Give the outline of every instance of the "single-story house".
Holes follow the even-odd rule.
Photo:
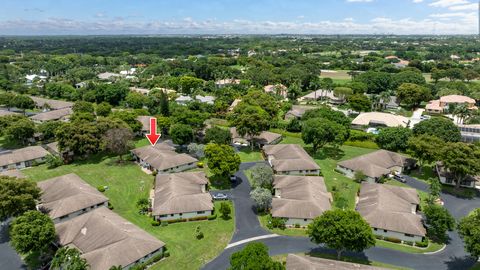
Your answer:
[[[108,198],[102,193],[88,184],[76,174],[69,174],[53,178],[43,181],[37,183],[37,186],[42,190],[40,202],[37,206],[37,209],[49,215],[53,222],[57,223],[65,221],[88,212],[96,208],[103,206],[108,207]]]
[[[222,79],[215,82],[215,86],[219,88],[225,87],[231,85],[236,85],[240,84],[240,80],[238,79]]]
[[[409,123],[409,119],[403,116],[386,113],[378,112],[367,112],[365,113],[360,113],[352,122],[352,128],[359,129],[363,129],[367,127],[407,127]]]
[[[120,75],[120,74],[108,72],[103,72],[105,73],[101,73],[96,76],[101,80],[110,80],[115,79],[121,76]]]
[[[186,96],[182,95],[178,97],[175,100],[176,103],[181,105],[185,105],[188,104],[188,103],[193,101],[193,100],[190,96]]]
[[[150,90],[145,88],[133,87],[128,88],[130,89],[130,91],[139,93],[144,95],[148,95],[150,92]]]
[[[315,101],[320,99],[324,99],[328,100],[329,103],[334,104],[341,104],[345,103],[345,98],[336,97],[333,91],[319,89],[299,98],[298,101]]]
[[[212,215],[213,207],[212,197],[207,190],[208,180],[204,172],[185,172],[183,173],[162,174],[156,175],[154,194],[152,201],[152,214],[155,219],[160,220],[186,219],[200,217],[205,217]]]
[[[253,139],[253,144],[261,148],[265,145],[271,145],[278,144],[282,139],[282,135],[280,134],[267,131],[262,131],[258,136],[254,136]],[[235,144],[239,144],[241,145],[248,144],[249,138],[243,137],[236,131],[236,127],[233,127],[229,129],[232,137],[232,143]]]
[[[287,88],[285,85],[281,84],[277,84],[275,85],[268,85],[264,87],[264,92],[276,94],[282,96],[283,98],[287,98]]]
[[[87,86],[87,83],[85,82],[80,82],[75,84],[76,89],[78,89],[83,88]]]
[[[472,110],[476,110],[479,108],[475,106],[476,102],[475,99],[466,96],[458,95],[447,95],[449,96],[444,96],[437,100],[433,100],[428,103],[425,108],[427,112],[432,113],[443,113],[448,109],[450,105],[455,105],[466,104],[468,108]]]
[[[190,156],[190,155],[182,153],[176,153],[174,147],[164,142],[158,143],[154,146],[149,145],[131,150],[131,152],[134,158],[142,167],[147,169],[151,171],[156,171],[160,174],[164,173],[181,172],[190,169],[196,168],[197,159]]]
[[[15,169],[22,169],[27,167],[31,167],[34,162],[44,162],[46,158],[49,154],[49,152],[40,146],[31,146],[28,147],[0,152],[0,172]]]
[[[436,162],[436,171],[438,175],[439,179],[442,184],[451,185],[453,186],[456,185],[456,181],[454,177],[445,167],[442,162]],[[474,176],[469,175],[461,182],[460,186],[462,187],[471,188],[475,188],[480,185],[480,175]]]
[[[303,256],[295,254],[288,254],[286,260],[286,270],[353,270],[385,270],[388,268],[383,268],[367,265],[347,262],[335,260],[326,259],[318,257]]]
[[[278,145],[265,145],[263,148],[263,153],[270,166],[271,166],[275,174],[286,175],[318,175],[320,172],[320,167],[300,145],[294,144],[280,144]]]
[[[274,196],[272,200],[272,207],[271,211],[272,217],[285,218],[287,226],[294,226],[297,224],[303,227],[311,223],[313,219],[319,216],[324,212],[331,209],[332,195],[327,191],[323,177],[315,176],[302,176],[280,175],[276,175],[273,182]]]
[[[354,178],[356,172],[361,171],[366,177],[368,182],[374,183],[379,180],[382,176],[386,176],[391,173],[401,173],[405,170],[412,169],[415,165],[415,160],[406,157],[397,153],[385,150],[379,150],[374,152],[359,156],[352,159],[342,161],[337,163],[336,169],[350,178]]]
[[[426,234],[422,221],[422,216],[417,213],[420,201],[417,191],[412,188],[407,188],[384,184],[362,182],[359,197],[356,209],[360,214],[371,226],[374,234],[379,236],[396,238],[405,241],[415,242],[423,240]]]
[[[42,123],[47,121],[64,120],[68,119],[71,114],[73,114],[73,112],[72,108],[64,108],[62,109],[52,110],[40,113],[37,114],[30,117],[34,122],[38,123]]]
[[[293,105],[291,109],[285,115],[285,120],[297,118],[298,119],[302,117],[305,112],[309,110],[313,110],[317,108],[318,107],[310,106],[305,106],[297,105]]]
[[[241,99],[235,99],[232,103],[228,109],[229,112],[233,111],[236,106],[241,102]]]
[[[461,140],[464,142],[472,143],[476,142],[480,142],[480,125],[478,124],[476,125],[460,125],[458,126],[460,130],[461,134]]]
[[[57,110],[67,108],[72,108],[74,104],[73,102],[64,101],[60,100],[48,99],[34,96],[30,96],[30,97],[35,103],[37,108],[41,109],[45,111],[53,110]]]
[[[85,258],[91,269],[100,270],[108,270],[113,266],[120,266],[124,269],[129,269],[134,265],[145,261],[156,255],[163,254],[165,243],[154,237],[112,211],[105,207],[100,207],[89,212],[64,222],[55,225],[55,229],[60,245],[74,247],[80,251],[82,259]]]
[[[213,96],[208,96],[208,95],[206,96],[196,95],[195,100],[199,101],[199,102],[213,105],[215,100],[215,97]]]
[[[5,176],[12,177],[20,179],[23,179],[27,177],[19,170],[15,169],[11,170],[9,170],[0,172],[0,176]]]

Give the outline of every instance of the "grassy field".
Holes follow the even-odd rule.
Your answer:
[[[377,239],[376,242],[376,246],[378,247],[382,247],[396,250],[408,253],[416,253],[418,254],[437,251],[444,247],[444,244],[440,244],[430,241],[429,246],[426,248],[421,248],[400,244],[394,243]]]
[[[240,156],[241,162],[253,162],[262,161],[264,160],[259,150],[257,149],[253,151],[248,147],[242,147],[238,153],[236,153]]]
[[[371,261],[366,259],[356,258],[352,257],[342,256],[341,261],[359,264],[380,267],[384,268],[402,270],[406,270],[410,268],[404,268],[384,263],[375,261]],[[331,254],[319,253],[299,253],[296,255],[316,257],[321,258],[333,260],[337,260],[336,255]],[[283,254],[281,255],[273,256],[272,259],[276,261],[282,262],[284,265],[286,261],[287,254]],[[357,267],[352,267],[352,269],[355,269],[359,267]]]
[[[151,227],[151,218],[139,214],[135,205],[138,199],[147,197],[153,183],[153,177],[146,174],[135,163],[117,164],[116,158],[104,156],[95,156],[86,161],[78,162],[53,169],[49,169],[44,165],[24,170],[25,175],[35,182],[70,173],[75,173],[95,188],[100,185],[109,187],[105,194],[110,200],[115,212],[166,243],[171,255],[154,266],[150,269],[197,269],[218,255],[225,247],[230,240],[234,230],[234,218],[227,220],[219,218],[213,221],[203,221],[172,224],[165,227]],[[194,229],[199,225],[206,238],[199,240],[194,238]],[[220,206],[216,202],[216,209]],[[233,211],[230,216],[234,217]]]

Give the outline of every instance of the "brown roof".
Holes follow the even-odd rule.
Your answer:
[[[149,131],[150,129],[150,118],[152,118],[152,116],[138,116],[137,119],[140,123],[141,121],[142,127],[142,131]]]
[[[300,176],[278,175],[274,179],[273,186],[277,193],[279,191],[280,198],[273,198],[272,203],[272,216],[277,217],[311,219],[320,216],[323,212],[331,209],[331,202],[332,198],[325,185],[323,177],[313,176]]]
[[[3,166],[13,164],[20,162],[35,160],[49,155],[49,152],[40,146],[31,146],[28,147],[17,149],[10,151],[6,151],[0,154],[0,166]]]
[[[404,167],[408,161],[413,161],[410,159],[397,153],[385,150],[379,150],[374,152],[367,154],[351,159],[339,162],[338,163],[339,166],[347,168],[354,171],[362,171],[365,175],[373,178],[380,177],[387,174],[391,172],[390,168],[395,166],[399,166]]]
[[[301,256],[293,254],[288,254],[286,262],[286,269],[289,270],[353,270],[379,270],[387,268],[382,268],[366,265],[346,262],[326,259],[314,257],[305,256]]]
[[[416,190],[412,188],[407,188],[384,184],[362,182],[359,198],[356,209],[370,225],[372,227],[392,231],[416,235],[425,236],[426,232],[422,222],[422,217],[412,211],[412,206],[417,206],[420,202],[418,194]]]
[[[39,121],[44,121],[59,120],[63,118],[72,114],[73,110],[70,108],[64,108],[62,109],[53,110],[49,111],[40,113],[30,117],[32,120]]]
[[[13,169],[15,170],[9,170],[1,172],[0,173],[1,176],[15,177],[21,179],[26,178],[24,174],[19,170]]]
[[[50,179],[37,183],[38,187],[42,190],[41,201],[38,207],[48,212],[49,216],[53,219],[58,218],[95,205],[108,201],[108,198],[96,189],[88,184],[77,175],[72,173]]]
[[[151,165],[153,167],[158,170],[164,170],[192,163],[199,161],[198,160],[186,154],[179,154],[174,151],[174,147],[169,145],[165,143],[158,143],[154,146],[150,146],[150,145],[134,149],[132,151],[134,154]]]
[[[317,164],[300,145],[292,144],[282,144],[280,145],[267,145],[263,147],[263,149],[266,155],[271,156],[271,160],[269,161],[274,170],[278,172],[290,171],[305,170],[319,170],[320,168]]]
[[[380,124],[384,125],[388,127],[406,127],[409,122],[409,118],[402,116],[388,113],[376,112],[368,112],[364,113],[361,113],[352,121],[352,125],[363,126],[367,126],[373,124]]]
[[[271,144],[271,143],[276,141],[282,137],[282,135],[280,134],[267,131],[262,131],[258,136],[254,136],[254,141],[258,142],[262,144]],[[229,129],[233,140],[240,139],[245,140],[245,137],[243,137],[239,134],[237,133],[236,128],[237,127],[233,127]]]
[[[156,176],[155,189],[153,208],[153,215],[159,215],[203,211],[213,210],[212,196],[201,187],[209,183],[204,172],[183,172],[185,173],[161,174]]]
[[[37,107],[45,107],[45,106],[47,103],[52,110],[56,110],[65,108],[69,108],[73,107],[74,103],[65,101],[50,99],[42,98],[40,97],[30,96],[33,101],[35,102]]]
[[[163,247],[165,244],[105,207],[100,207],[91,211],[67,221],[60,223],[55,226],[59,241],[62,246],[66,245],[77,248],[82,254],[81,257],[86,259],[91,269],[100,270],[107,270],[112,266],[126,266],[131,264],[151,253],[156,251]]]

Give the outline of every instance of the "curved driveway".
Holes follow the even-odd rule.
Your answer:
[[[444,250],[433,254],[414,254],[378,247],[371,248],[361,253],[346,252],[347,255],[359,258],[382,262],[402,267],[423,270],[428,270],[432,269],[439,270],[457,270],[468,269],[475,263],[475,259],[469,256],[464,250],[463,243],[457,232],[449,232],[450,241]],[[232,195],[236,212],[236,230],[232,239],[231,244],[235,242],[256,236],[268,234],[270,233],[263,229],[260,225],[254,209],[253,204],[249,196],[250,189],[250,185],[244,173],[245,170],[255,165],[255,163],[243,163],[236,174],[240,179],[238,185],[233,188]],[[269,251],[271,255],[306,252],[314,251],[334,254],[334,251],[312,243],[307,237],[278,236],[276,237],[258,240],[258,242],[263,242],[269,247]],[[472,210],[480,207],[480,197],[469,200],[455,197],[449,194],[442,193],[441,196],[445,206],[456,219],[458,219],[468,214]],[[219,256],[204,266],[204,269],[208,270],[227,269],[229,265],[229,259],[231,254],[243,248],[247,243],[226,249]],[[411,177],[407,177],[407,184],[419,190],[428,191],[428,185]]]

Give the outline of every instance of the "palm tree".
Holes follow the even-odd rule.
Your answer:
[[[384,91],[379,94],[379,101],[381,104],[383,109],[386,109],[386,107],[391,100],[391,93],[388,91]]]
[[[372,94],[370,97],[370,98],[372,105],[372,111],[376,111],[379,105],[380,100],[380,96],[375,94]]]
[[[465,104],[461,104],[457,106],[456,106],[452,113],[452,115],[457,116],[457,123],[462,123],[468,118],[471,116],[471,112],[467,105]]]

